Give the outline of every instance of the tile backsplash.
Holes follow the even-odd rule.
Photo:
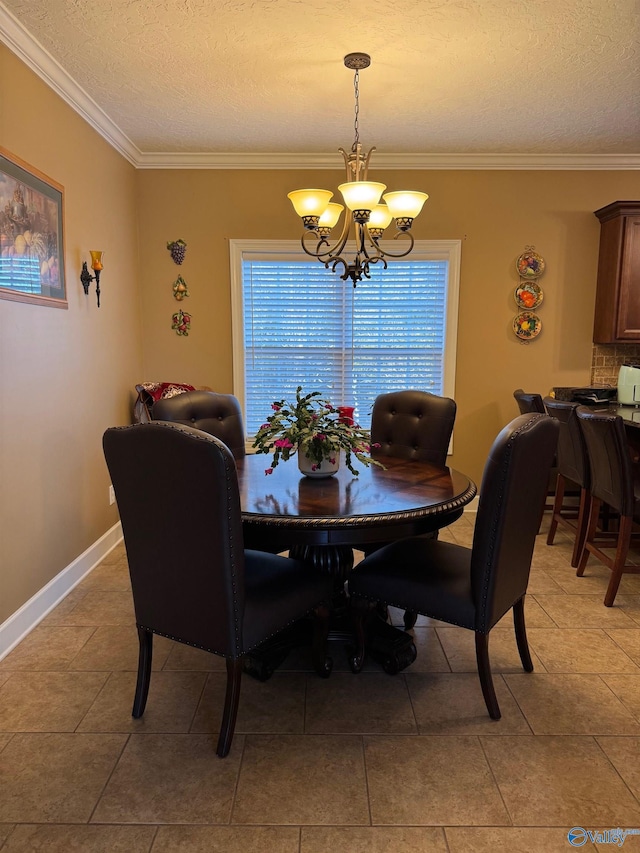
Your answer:
[[[640,344],[594,344],[592,352],[591,379],[591,386],[617,386],[619,368],[623,363],[632,361],[640,364]]]

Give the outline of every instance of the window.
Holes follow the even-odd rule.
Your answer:
[[[377,394],[411,387],[454,397],[454,385],[460,241],[420,241],[407,259],[390,261],[387,269],[373,265],[371,279],[358,283],[357,288],[303,253],[299,243],[231,241],[231,265],[234,359],[234,390],[243,405],[246,428],[251,436],[265,420],[273,400],[293,396],[299,384],[305,391],[318,390],[334,403],[354,405],[356,420],[368,429],[372,404]]]

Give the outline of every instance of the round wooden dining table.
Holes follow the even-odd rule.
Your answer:
[[[388,457],[379,457],[385,467],[355,465],[359,476],[354,476],[342,461],[339,471],[330,477],[312,478],[301,474],[294,459],[279,464],[271,474],[264,474],[270,457],[256,453],[237,460],[237,466],[245,543],[245,547],[270,550],[304,551],[304,559],[336,573],[351,569],[349,554],[354,547],[366,548],[375,544],[427,533],[452,523],[476,494],[476,486],[469,477],[448,467],[440,468],[429,463]]]
[[[270,457],[256,453],[236,460],[239,485],[245,547],[273,552],[288,550],[289,555],[332,573],[336,580],[335,612],[342,615],[342,626],[332,636],[347,639],[351,632],[346,628],[344,583],[354,563],[353,548],[367,551],[387,542],[436,531],[456,520],[476,494],[476,485],[469,477],[448,467],[440,468],[429,463],[379,456],[384,467],[355,465],[360,474],[354,477],[342,460],[339,472],[327,478],[311,478],[300,473],[295,459],[280,463],[271,474],[265,474]],[[410,634],[379,624],[377,638],[386,671],[399,671],[415,659],[415,651]],[[285,655],[288,639],[281,648],[272,644],[262,657],[254,654],[248,670],[258,677],[268,677]]]

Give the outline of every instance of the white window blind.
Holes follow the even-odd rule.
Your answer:
[[[0,287],[17,290],[22,292],[36,294],[42,293],[40,273],[40,260],[36,257],[15,256],[9,257],[0,257]]]
[[[306,391],[317,390],[335,404],[355,405],[355,419],[366,429],[370,426],[371,408],[377,394],[409,388],[419,389],[452,396],[454,354],[447,359],[447,344],[451,350],[457,318],[451,316],[452,308],[457,314],[457,256],[455,266],[455,286],[452,286],[452,263],[446,252],[433,259],[423,258],[390,262],[388,268],[371,267],[371,279],[359,282],[356,289],[316,261],[286,256],[263,257],[260,253],[242,252],[239,257],[239,291],[234,298],[234,338],[242,336],[241,347],[234,346],[236,362],[242,361],[242,381],[245,417],[247,433],[252,436],[270,413],[273,400],[293,397],[298,384]]]

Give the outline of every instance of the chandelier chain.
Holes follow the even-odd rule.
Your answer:
[[[356,152],[359,141],[359,69],[356,68],[354,75],[354,83],[355,105],[354,114],[355,112],[354,121],[354,141],[352,147],[352,151]]]

